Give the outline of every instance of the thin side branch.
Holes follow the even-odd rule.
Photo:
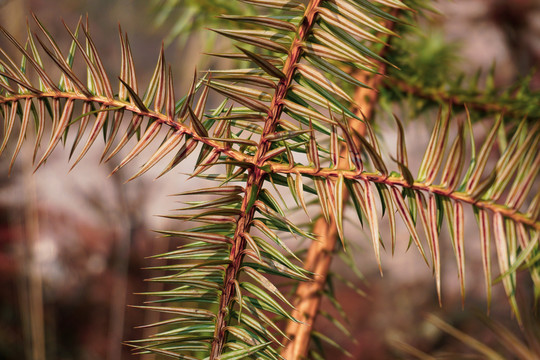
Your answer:
[[[290,167],[286,165],[276,164],[268,165],[273,173],[287,173],[330,178],[337,178],[342,175],[345,179],[358,180],[366,180],[370,182],[385,184],[391,186],[396,186],[443,196],[453,200],[469,204],[478,208],[488,210],[495,214],[499,214],[514,221],[531,227],[536,230],[540,230],[540,221],[531,218],[515,209],[510,208],[502,204],[498,204],[490,201],[477,199],[466,193],[455,191],[450,191],[444,187],[436,185],[428,185],[421,182],[416,182],[409,184],[402,176],[391,176],[368,173],[367,172],[361,173],[351,170],[343,170],[327,168],[315,169],[305,166],[300,166]]]
[[[393,77],[389,77],[385,79],[386,86],[396,90],[396,88],[405,93],[413,95],[418,98],[424,99],[438,103],[460,105],[465,105],[470,109],[477,110],[488,113],[503,113],[509,116],[516,117],[530,116],[534,117],[529,110],[522,108],[530,103],[531,99],[521,100],[515,98],[509,97],[508,101],[502,102],[500,97],[483,99],[477,95],[463,95],[464,91],[452,93],[441,89],[421,87]]]
[[[190,135],[192,139],[210,146],[216,150],[236,161],[254,164],[252,157],[233,149],[219,141],[203,137],[199,135],[190,127],[183,123],[172,120],[169,116],[158,112],[150,111],[143,111],[134,104],[101,96],[96,96],[88,97],[82,94],[66,92],[43,92],[39,94],[24,94],[8,97],[0,97],[0,105],[22,101],[27,99],[31,100],[36,99],[58,99],[75,100],[96,103],[104,106],[118,109],[122,108],[134,114],[158,121],[176,131],[180,131],[185,134]]]

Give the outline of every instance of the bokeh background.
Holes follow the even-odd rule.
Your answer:
[[[157,320],[156,315],[127,305],[140,304],[147,299],[143,292],[159,290],[159,285],[144,280],[156,274],[145,269],[154,263],[148,257],[174,247],[174,243],[157,236],[151,229],[171,229],[180,225],[157,216],[180,206],[169,195],[200,186],[197,180],[187,181],[182,169],[177,169],[155,181],[153,172],[129,183],[123,184],[134,172],[134,166],[108,178],[113,166],[99,163],[100,151],[96,148],[71,171],[67,151],[56,150],[46,165],[33,174],[30,145],[23,150],[11,175],[0,171],[0,359],[62,359],[153,359],[149,356],[135,355],[121,342],[146,336],[153,330],[136,327]],[[400,243],[393,258],[388,253],[383,257],[384,277],[379,276],[368,241],[363,232],[348,225],[349,236],[358,240],[354,255],[363,280],[339,270],[367,295],[336,282],[336,292],[348,320],[353,341],[336,332],[336,341],[356,358],[369,359],[408,358],[405,354],[393,345],[397,339],[430,353],[467,350],[463,344],[444,334],[426,321],[425,314],[435,313],[455,326],[496,347],[497,340],[474,314],[487,312],[478,244],[468,241],[467,272],[467,298],[463,310],[450,241],[445,241],[443,268],[443,306],[439,308],[433,278],[415,251],[406,251],[406,242]],[[186,93],[195,69],[227,67],[229,63],[212,60],[201,54],[209,50],[208,30],[185,34],[179,39],[169,36],[177,20],[173,15],[158,26],[160,1],[126,0],[0,0],[0,24],[22,41],[26,37],[26,21],[34,26],[31,13],[35,13],[65,50],[69,40],[62,21],[73,29],[80,16],[88,16],[91,33],[112,80],[116,78],[120,62],[118,26],[129,35],[140,84],[146,84],[152,73],[162,42],[166,38],[165,54],[173,69],[177,96]],[[455,42],[458,61],[451,65],[471,75],[496,63],[495,83],[502,87],[531,72],[540,58],[540,2],[535,0],[457,0],[433,2],[441,14],[421,23],[437,51],[437,42]],[[500,285],[495,285],[491,316],[519,335]],[[427,125],[407,129],[410,159],[423,152],[430,130]],[[382,120],[381,129],[388,129],[386,148],[392,149],[394,131]],[[338,350],[328,347],[326,357],[338,360],[346,357]],[[522,275],[522,300],[530,299],[530,286]],[[13,48],[0,38],[0,45],[11,55],[16,56]],[[0,167],[6,170],[11,156],[0,156]],[[208,19],[210,14],[195,14],[192,19]],[[216,47],[227,47],[227,42],[221,41],[210,43]],[[185,1],[179,15],[188,10],[190,1]],[[330,328],[323,318],[318,324],[319,328]],[[325,311],[336,312],[325,302]],[[477,234],[471,229],[472,240]]]

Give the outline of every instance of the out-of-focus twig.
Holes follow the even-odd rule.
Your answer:
[[[36,185],[32,175],[33,171],[31,150],[23,151],[22,173],[24,196],[21,200],[23,212],[21,241],[16,250],[17,261],[20,265],[18,284],[18,294],[21,312],[21,319],[25,341],[25,355],[28,360],[46,360],[44,311],[43,296],[42,274],[37,255],[39,236],[39,218],[37,204]],[[21,37],[26,31],[24,16],[27,5],[27,0],[0,2],[0,23],[14,34]]]
[[[301,283],[298,287],[295,295],[296,299],[295,305],[296,309],[292,316],[302,323],[289,322],[286,331],[289,340],[281,354],[285,359],[290,360],[300,359],[306,356],[310,340],[310,336],[322,298],[322,292],[324,288],[338,238],[337,229],[334,219],[328,224],[324,217],[320,216],[314,224],[313,232],[317,237],[318,241],[313,242],[309,249],[304,265],[305,269],[314,273],[313,281]],[[359,89],[354,96],[367,122],[371,118],[376,97],[376,92],[368,89]],[[355,121],[349,126],[361,135],[365,135],[365,126],[359,121]],[[347,155],[347,148],[342,148],[340,152],[340,159],[345,159]],[[374,83],[376,78],[370,78],[370,82]],[[344,192],[344,197],[348,199],[348,193]]]
[[[37,206],[36,191],[35,181],[32,175],[33,171],[32,158],[31,152],[28,148],[24,153],[23,174],[24,190],[25,196],[24,200],[23,241],[21,241],[23,248],[19,257],[23,265],[19,289],[23,326],[27,339],[26,343],[30,346],[26,350],[26,355],[28,359],[37,360],[46,360],[44,311],[42,277],[41,265],[38,259],[39,229],[39,218]]]

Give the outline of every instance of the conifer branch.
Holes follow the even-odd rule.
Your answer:
[[[479,91],[471,91],[459,88],[456,89],[451,87],[449,89],[431,88],[408,82],[397,77],[389,77],[384,80],[385,86],[393,91],[400,91],[418,98],[427,100],[437,104],[452,104],[456,106],[465,106],[470,109],[490,114],[503,114],[509,117],[519,119],[523,117],[528,117],[532,119],[540,117],[540,113],[534,105],[539,99],[539,94],[535,92],[528,94],[521,94],[518,96],[507,95],[509,94],[491,96]]]
[[[254,201],[260,197],[259,193],[263,186],[266,174],[259,166],[251,169],[246,183],[243,201],[240,209],[241,213],[237,221],[236,231],[232,243],[232,247],[229,259],[231,263],[227,268],[225,275],[224,285],[220,301],[213,342],[210,356],[210,360],[218,359],[226,340],[227,316],[236,292],[236,282],[244,255],[243,251],[247,243],[244,234],[249,233],[255,211]],[[266,138],[274,132],[283,110],[283,100],[287,94],[296,72],[296,66],[303,51],[302,44],[306,39],[314,23],[317,12],[317,8],[321,0],[311,0],[307,6],[299,27],[297,34],[288,51],[288,56],[282,71],[284,75],[279,81],[272,99],[265,122],[264,128],[254,158],[255,164],[262,165],[262,161],[270,149],[271,142]]]
[[[169,115],[147,109],[143,110],[136,105],[129,102],[101,96],[85,96],[84,94],[68,92],[57,91],[55,92],[42,92],[35,94],[22,94],[13,96],[5,97],[0,96],[0,105],[4,104],[8,106],[27,100],[58,99],[62,99],[74,101],[83,101],[89,103],[94,103],[106,108],[120,109],[131,112],[135,116],[140,116],[162,124],[167,126],[172,130],[192,137],[193,140],[212,147],[215,151],[223,154],[238,162],[244,162],[253,164],[252,157],[242,153],[227,146],[218,140],[211,139],[200,135],[193,129],[187,125],[179,121],[175,120]]]
[[[336,220],[332,217],[329,223],[324,216],[319,216],[313,227],[313,233],[318,240],[310,245],[304,264],[304,268],[314,274],[312,281],[300,283],[295,294],[295,309],[292,315],[301,322],[288,321],[286,331],[289,341],[285,340],[285,346],[281,352],[283,358],[292,360],[305,358],[308,352],[311,335],[320,307],[332,260],[335,254],[339,236]],[[359,71],[355,71],[352,75],[368,87],[357,87],[354,96],[355,114],[366,121],[372,121],[379,92],[375,90],[379,87],[386,71],[387,64],[379,61],[377,74]],[[360,136],[366,136],[366,129],[363,122],[351,118],[348,125]],[[338,169],[346,169],[345,159],[347,159],[349,149],[343,145],[340,150]],[[389,30],[393,30],[395,22],[388,20],[383,26]],[[347,203],[350,195],[347,191],[343,191],[343,203]],[[390,14],[396,18],[399,12],[395,10]],[[383,57],[387,46],[378,55]],[[355,138],[355,144],[361,147],[359,141]]]
[[[370,182],[425,192],[437,195],[468,204],[481,209],[488,210],[495,214],[499,214],[504,217],[531,227],[540,231],[540,221],[531,217],[525,213],[520,212],[505,205],[494,203],[493,201],[476,198],[470,194],[459,191],[453,191],[439,185],[430,185],[420,182],[409,183],[401,176],[390,176],[364,172],[360,173],[352,170],[340,170],[328,168],[315,169],[311,167],[303,166],[288,167],[281,164],[274,164],[268,163],[264,165],[269,168],[272,173],[291,174],[300,174],[312,177],[320,177],[337,179],[341,176],[346,179],[355,180],[365,180]]]

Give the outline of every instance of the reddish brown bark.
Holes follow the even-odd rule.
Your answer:
[[[313,242],[309,249],[304,265],[305,269],[314,273],[313,281],[301,283],[296,292],[295,310],[292,315],[302,323],[289,322],[285,332],[291,341],[286,341],[286,345],[281,354],[286,360],[296,360],[306,357],[309,345],[310,337],[322,298],[322,294],[338,238],[337,227],[333,218],[329,224],[322,215],[316,221],[312,232],[317,236],[318,241]],[[373,113],[373,106],[376,102],[377,92],[367,89],[358,89],[355,94],[355,98],[366,120],[370,119]],[[362,136],[365,132],[365,127],[361,121],[352,121],[350,126]],[[370,77],[367,81],[373,87],[378,86],[379,78]],[[346,148],[341,148],[340,160],[347,157]],[[344,197],[348,199],[348,193],[344,192]]]

